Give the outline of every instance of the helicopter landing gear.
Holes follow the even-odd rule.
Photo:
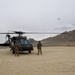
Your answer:
[[[29,53],[31,53],[31,50],[29,50]]]

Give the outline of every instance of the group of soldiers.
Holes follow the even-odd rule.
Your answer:
[[[15,43],[15,48],[14,46],[15,50],[15,56],[19,56],[19,44],[17,40]],[[42,44],[40,40],[37,45],[38,52],[38,56],[40,53],[42,56]]]

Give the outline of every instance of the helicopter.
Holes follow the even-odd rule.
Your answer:
[[[24,51],[28,51],[30,54],[33,49],[34,51],[33,45],[31,40],[28,40],[26,36],[21,36],[24,34],[58,34],[60,33],[50,32],[25,32],[19,31],[16,31],[9,33],[10,32],[6,33],[0,33],[1,34],[6,34],[6,36],[8,39],[5,43],[1,44],[0,45],[1,46],[8,46],[12,49],[9,50],[12,51],[13,55],[15,53],[15,49],[14,46],[17,40],[19,43],[19,51],[23,51],[22,52]],[[18,34],[18,36],[15,36],[11,37],[10,34]]]
[[[19,31],[15,31],[12,33],[0,33],[1,34],[6,34],[6,38],[7,36],[8,38],[7,42],[6,42],[2,44],[0,44],[0,46],[8,46],[12,49],[9,50],[12,51],[13,55],[15,53],[15,49],[14,46],[16,41],[18,41],[19,45],[19,51],[23,51],[21,52],[25,51],[28,51],[30,54],[33,49],[34,51],[33,46],[33,45],[31,41],[26,38],[28,37],[24,36],[21,36],[26,33]],[[12,37],[8,34],[18,34],[18,36],[14,36]]]

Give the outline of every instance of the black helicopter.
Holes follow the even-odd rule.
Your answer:
[[[33,46],[32,42],[29,40],[28,40],[26,36],[22,36],[22,34],[27,34],[24,32],[19,31],[15,31],[12,33],[0,33],[1,34],[6,34],[6,37],[8,37],[8,39],[5,43],[1,44],[0,45],[1,46],[9,46],[10,47],[13,54],[15,53],[15,49],[14,46],[16,41],[20,42],[19,43],[19,51],[28,51],[30,54],[33,49],[34,51]],[[8,34],[18,34],[18,36],[14,36],[12,37]]]
[[[6,34],[6,37],[8,37],[8,39],[5,43],[1,44],[0,45],[1,46],[9,46],[10,47],[13,54],[15,53],[15,49],[14,46],[16,41],[20,42],[19,43],[19,51],[28,51],[30,54],[33,49],[34,51],[33,46],[33,45],[31,41],[26,38],[28,37],[24,36],[21,35],[25,34],[58,34],[60,33],[50,32],[27,32],[17,31],[13,31],[15,32],[7,33],[0,33],[1,34]],[[8,34],[18,34],[18,36],[14,36],[12,37]]]

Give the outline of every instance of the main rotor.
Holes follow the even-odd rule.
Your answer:
[[[8,38],[9,36],[9,34],[18,34],[20,36],[24,34],[61,34],[58,32],[26,32],[18,31],[15,31],[11,32],[2,32],[4,33],[1,32],[0,34],[7,34]]]

